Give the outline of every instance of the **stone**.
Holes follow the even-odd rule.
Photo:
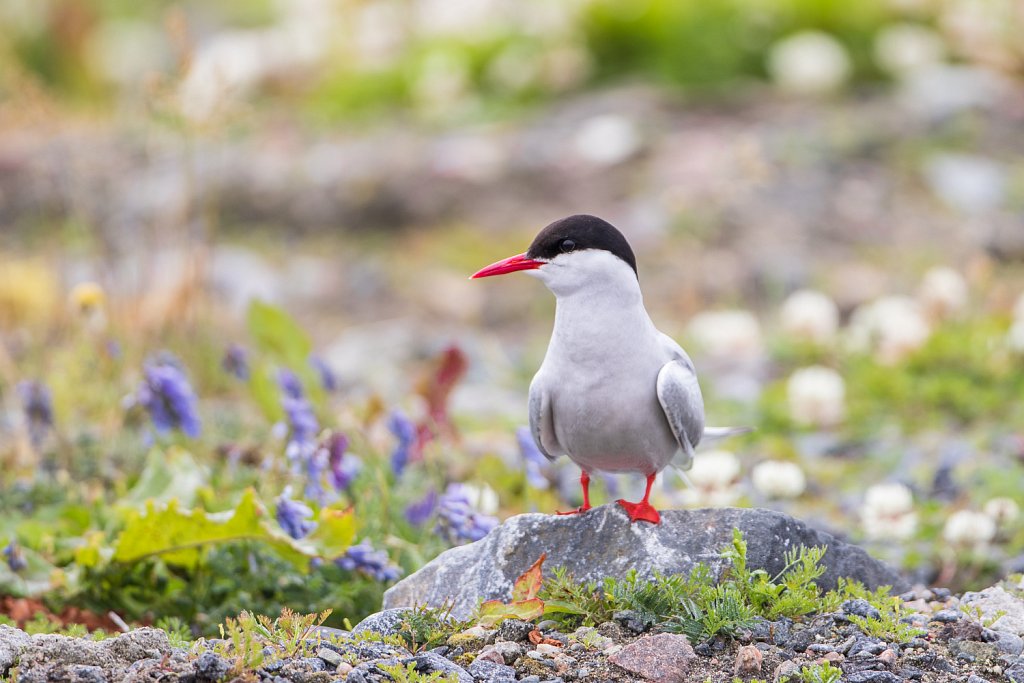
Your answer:
[[[1024,657],[1018,657],[1015,661],[1007,667],[1004,673],[1006,679],[1012,683],[1024,683]]]
[[[886,671],[880,671],[866,670],[844,675],[842,679],[845,683],[900,683],[901,679],[893,673]]]
[[[468,672],[478,681],[482,683],[510,683],[515,681],[515,669],[502,663],[497,663],[490,661],[484,660],[479,657],[468,666]]]
[[[195,661],[195,674],[197,681],[205,681],[214,682],[219,681],[227,674],[232,665],[224,658],[212,652],[207,651],[201,654]]]
[[[879,619],[881,615],[878,609],[873,606],[865,599],[853,599],[844,601],[841,608],[844,614],[858,616],[871,619]]]
[[[739,676],[748,677],[760,674],[762,666],[763,656],[761,652],[756,646],[750,645],[740,646],[738,650],[734,667],[734,675]]]
[[[533,624],[522,620],[514,619],[508,619],[499,624],[496,641],[524,642],[528,640],[529,633],[535,628]]]
[[[397,634],[400,627],[409,612],[409,609],[384,609],[386,610],[369,615],[356,625],[352,630],[352,635],[357,635],[371,632],[384,636],[393,635]]]
[[[1005,631],[996,631],[998,637],[992,642],[1000,652],[1014,656],[1021,655],[1024,650],[1024,638],[1016,634]]]
[[[31,637],[25,632],[7,625],[0,625],[0,676],[6,676],[8,671],[16,664],[22,653],[31,644]]]
[[[481,599],[509,599],[514,581],[543,553],[547,553],[546,568],[563,566],[580,581],[601,581],[607,577],[623,578],[630,569],[637,569],[644,578],[662,574],[687,574],[701,561],[718,575],[727,567],[720,551],[731,544],[733,528],[741,529],[748,544],[748,566],[777,576],[785,567],[785,552],[800,545],[828,547],[822,562],[825,572],[817,582],[821,589],[835,588],[840,577],[856,579],[872,589],[885,584],[903,591],[909,583],[894,570],[858,548],[780,512],[758,509],[725,508],[663,511],[661,524],[631,523],[619,505],[611,504],[592,509],[587,514],[568,516],[525,514],[510,518],[479,541],[448,550],[385,592],[384,608],[408,608],[420,604],[439,606],[451,599],[453,617],[466,619]]]
[[[626,646],[619,652],[609,657],[609,662],[629,672],[656,683],[675,683],[686,680],[688,671],[697,658],[686,636],[671,634],[657,634],[643,637]]]
[[[961,614],[954,610],[941,610],[932,615],[931,620],[940,623],[954,623],[960,619]]]
[[[978,592],[968,592],[961,599],[961,604],[971,606],[980,610],[980,620],[989,625],[992,630],[1011,633],[1020,636],[1024,636],[1024,601],[1008,592],[1000,586],[994,586]],[[1000,611],[1003,615],[999,616]]]
[[[505,664],[511,664],[524,654],[524,647],[517,642],[505,641],[497,641],[491,646],[495,652],[499,654],[503,659]]]
[[[342,656],[330,648],[322,647],[317,650],[316,656],[331,667],[337,669],[343,662]]]
[[[409,659],[407,662],[414,662],[418,671],[429,674],[437,672],[450,677],[453,673],[457,678],[459,683],[473,683],[473,677],[470,673],[460,666],[441,656],[431,652],[425,652]]]
[[[18,681],[22,683],[111,683],[111,678],[103,667],[92,665],[55,663],[43,666],[33,666],[24,671],[19,670]]]

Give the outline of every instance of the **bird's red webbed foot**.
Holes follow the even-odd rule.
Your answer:
[[[628,514],[631,522],[644,521],[656,524],[660,523],[660,515],[656,509],[650,505],[649,500],[652,486],[656,476],[656,473],[647,476],[647,483],[645,493],[643,499],[637,503],[630,502],[620,498],[617,502]]]
[[[581,474],[580,481],[583,493],[583,505],[574,510],[565,512],[556,511],[556,514],[561,516],[578,514],[583,513],[591,509],[589,498],[589,487],[590,479],[587,472],[582,472]]]

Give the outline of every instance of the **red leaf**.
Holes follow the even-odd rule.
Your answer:
[[[512,594],[512,600],[516,601],[529,600],[535,598],[539,592],[543,582],[542,569],[543,563],[547,556],[543,552],[539,559],[516,580]]]

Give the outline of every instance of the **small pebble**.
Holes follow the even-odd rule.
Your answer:
[[[952,610],[942,610],[932,615],[931,620],[935,622],[944,623],[955,623],[960,619],[961,615],[959,612]]]
[[[882,662],[886,667],[891,669],[895,666],[897,659],[896,653],[891,649],[887,648],[878,655],[878,660]]]
[[[535,646],[537,652],[547,655],[553,655],[557,654],[561,652],[561,648],[557,646],[548,644],[543,644],[543,643]]]
[[[336,669],[339,665],[343,663],[343,660],[340,654],[331,649],[322,647],[317,650],[316,656],[325,662],[330,666]]]
[[[881,615],[878,609],[873,606],[866,599],[852,599],[844,602],[841,608],[844,614],[858,616],[871,619],[879,619]]]
[[[734,665],[734,675],[747,677],[761,673],[763,656],[761,652],[757,647],[750,645],[744,645],[739,648]]]

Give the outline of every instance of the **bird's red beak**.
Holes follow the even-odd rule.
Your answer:
[[[471,279],[476,279],[509,273],[517,271],[536,269],[545,264],[545,262],[527,258],[525,253],[507,258],[494,263],[480,270],[471,276]]]

